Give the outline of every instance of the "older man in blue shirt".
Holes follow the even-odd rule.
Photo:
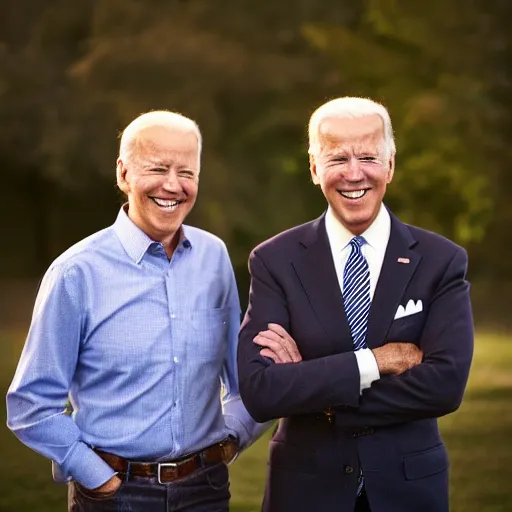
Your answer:
[[[194,121],[172,112],[156,111],[140,116],[123,131],[117,165],[117,183],[128,199],[113,225],[77,243],[52,263],[40,287],[26,344],[7,396],[8,425],[23,443],[54,461],[54,472],[69,481],[69,511],[133,510],[227,511],[230,496],[227,465],[239,451],[248,446],[267,426],[255,423],[240,400],[236,372],[236,349],[240,315],[240,305],[233,271],[224,242],[211,234],[182,224],[197,198],[200,166],[201,134]],[[74,415],[65,414],[65,405],[69,395]]]

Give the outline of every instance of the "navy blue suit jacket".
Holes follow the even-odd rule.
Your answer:
[[[467,256],[463,249],[441,236],[404,224],[391,214],[391,234],[371,307],[367,333],[368,348],[375,348],[387,342],[415,342],[425,354],[422,363],[399,376],[383,376],[360,396],[360,377],[327,235],[324,217],[282,233],[257,247],[250,255],[251,286],[249,304],[240,334],[238,361],[241,396],[249,412],[259,421],[282,418],[270,443],[269,464],[263,510],[270,512],[353,512],[359,467],[363,468],[367,493],[373,512],[448,512],[448,457],[438,429],[437,418],[456,410],[460,404],[467,381],[473,350],[473,325],[468,284],[466,280]],[[252,340],[270,321],[282,325],[295,340],[304,360],[300,363],[276,364],[259,355],[259,348]],[[394,320],[399,305],[405,306],[410,299],[422,301],[423,311]],[[335,421],[329,422],[323,411],[329,407],[335,410]]]

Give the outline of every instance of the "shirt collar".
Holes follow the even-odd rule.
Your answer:
[[[360,235],[365,238],[368,245],[379,251],[385,251],[389,238],[391,225],[391,221],[389,213],[385,206],[382,203],[380,209],[372,224]],[[325,215],[325,223],[327,234],[333,253],[338,254],[348,245],[350,241],[355,235],[348,230],[335,216],[330,205]]]
[[[127,212],[127,202],[120,209],[119,213],[113,226],[115,232],[129,257],[134,260],[135,263],[139,264],[150,246],[158,242],[154,241],[129,218]],[[188,248],[192,247],[191,242],[185,233],[191,231],[182,226],[180,233],[180,243],[184,248]]]

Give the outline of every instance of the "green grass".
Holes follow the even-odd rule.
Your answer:
[[[441,420],[443,435],[449,450],[452,464],[451,477],[452,512],[512,512],[512,493],[509,488],[512,477],[512,450],[508,448],[512,425],[512,338],[488,334],[480,334],[477,338],[475,357],[469,384],[463,405],[456,413]],[[44,512],[65,510],[66,488],[52,483],[50,471],[50,463],[20,444],[3,425],[0,431],[1,460],[0,468],[0,512]],[[259,510],[263,490],[267,452],[268,434],[240,457],[232,466],[232,512],[255,512]],[[0,388],[4,395],[13,373],[21,348],[21,336],[14,332],[7,332],[0,336]]]

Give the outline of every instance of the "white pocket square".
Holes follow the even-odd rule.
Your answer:
[[[404,306],[400,305],[398,308],[394,318],[395,320],[401,318],[415,314],[421,312],[423,309],[422,301],[418,299],[415,303],[413,299],[410,299],[404,309]]]

